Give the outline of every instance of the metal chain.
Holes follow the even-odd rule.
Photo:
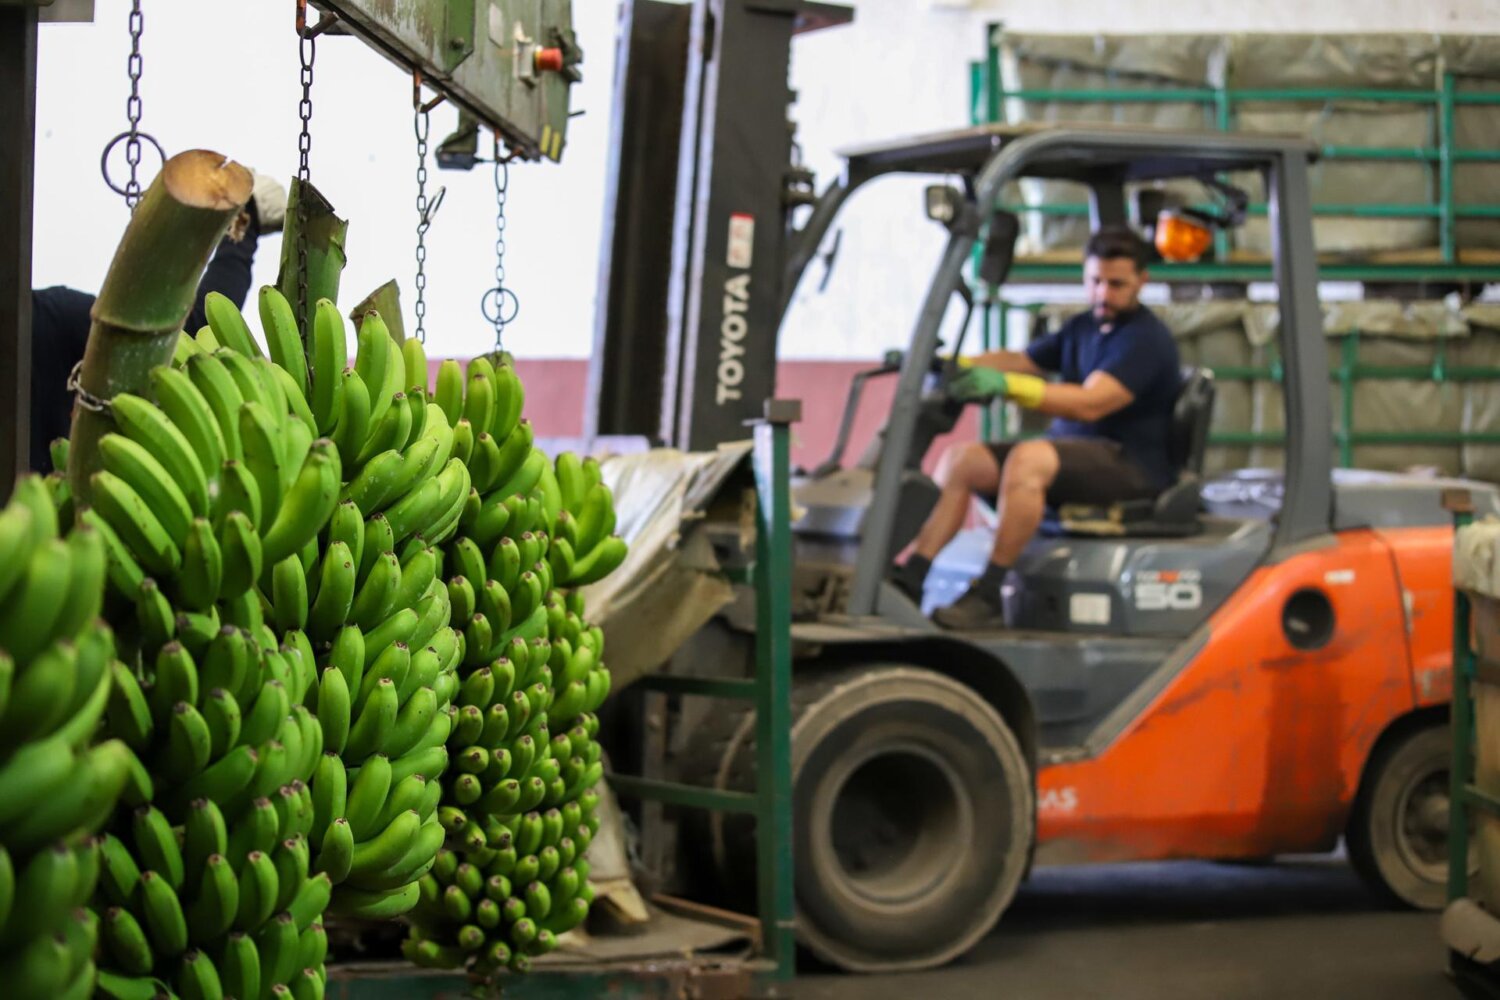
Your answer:
[[[418,341],[425,344],[425,323],[426,307],[425,296],[426,282],[425,265],[427,254],[425,239],[436,204],[430,205],[426,194],[428,138],[430,126],[430,114],[419,101],[414,110],[414,131],[416,139],[417,164],[416,175],[417,190],[416,203],[417,216],[415,257],[416,261],[416,275],[415,280],[416,298],[414,310],[416,319],[415,335]]]
[[[139,125],[142,114],[142,104],[139,89],[143,66],[140,44],[143,31],[143,16],[140,0],[133,0],[129,21],[129,31],[131,39],[131,52],[127,61],[127,73],[130,81],[131,91],[126,103],[127,118],[130,126],[125,143],[126,158],[129,165],[129,178],[125,186],[125,200],[132,213],[141,198],[141,188],[138,177],[138,170],[141,159],[141,146]]]
[[[519,310],[519,302],[514,292],[505,286],[505,253],[506,207],[509,180],[508,169],[511,156],[503,153],[500,138],[496,135],[494,150],[494,183],[496,195],[495,285],[484,293],[481,303],[481,311],[485,318],[493,324],[495,336],[494,353],[498,356],[503,350],[503,335],[506,325],[514,320]]]
[[[310,179],[309,156],[311,147],[310,124],[313,109],[311,97],[316,49],[316,38],[308,33],[305,23],[305,6],[298,4],[298,21],[301,98],[299,105],[301,128],[298,141],[299,163],[297,173],[299,188],[297,200],[297,238],[296,242],[297,268],[297,320],[303,327],[302,333],[304,344],[308,341],[310,324],[307,320],[308,313],[307,202]]]

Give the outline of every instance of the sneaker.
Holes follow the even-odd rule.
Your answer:
[[[1003,609],[988,596],[972,585],[957,601],[947,607],[936,609],[932,616],[933,621],[944,628],[956,630],[998,630],[1006,627]]]
[[[920,607],[923,597],[922,588],[901,571],[900,567],[894,567],[886,574],[885,581],[891,585],[914,604]]]

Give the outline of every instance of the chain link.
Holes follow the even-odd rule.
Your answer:
[[[139,89],[143,66],[140,44],[144,24],[140,0],[134,0],[128,22],[132,46],[127,62],[127,72],[131,86],[131,91],[126,103],[127,117],[130,127],[126,141],[126,158],[129,165],[129,177],[125,189],[125,199],[128,207],[133,211],[141,197],[141,188],[138,177],[138,170],[141,159],[141,146],[139,125],[142,114],[142,104]]]
[[[496,134],[494,149],[494,182],[496,197],[495,285],[486,291],[481,301],[481,312],[493,326],[495,335],[494,352],[497,356],[503,352],[503,336],[505,327],[516,318],[519,310],[519,302],[514,292],[505,286],[506,218],[506,205],[508,193],[510,155],[504,151],[499,136]]]
[[[430,123],[430,113],[419,101],[414,111],[414,128],[417,157],[416,180],[417,185],[416,206],[417,214],[415,258],[416,262],[415,291],[416,297],[414,310],[416,320],[415,335],[418,341],[425,344],[426,286],[425,264],[427,255],[425,236],[431,225],[431,216],[437,205],[430,205],[425,191],[428,174],[426,164]]]
[[[311,147],[310,124],[313,108],[311,98],[317,40],[309,34],[304,22],[304,9],[300,5],[298,24],[301,97],[298,110],[301,126],[298,142],[299,163],[297,173],[298,182],[296,259],[297,275],[297,315],[305,345],[309,339],[308,304],[307,203],[310,180],[309,156]]]

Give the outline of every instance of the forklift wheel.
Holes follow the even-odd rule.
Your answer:
[[[1435,911],[1445,905],[1448,858],[1449,772],[1452,747],[1450,730],[1445,724],[1414,730],[1382,747],[1369,765],[1349,820],[1345,838],[1352,865],[1371,889],[1391,903]]]
[[[1027,864],[1035,822],[1034,782],[1016,739],[994,708],[973,690],[935,671],[882,664],[798,678],[793,694],[794,866],[799,941],[820,959],[847,971],[872,972],[922,969],[943,964],[967,951],[992,928],[1015,894]],[[711,824],[714,853],[721,873],[746,888],[743,877],[754,870],[754,825],[728,817]],[[747,713],[721,748],[714,785],[748,787],[753,767],[754,715]]]

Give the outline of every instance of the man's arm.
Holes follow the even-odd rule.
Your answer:
[[[998,350],[967,356],[966,361],[972,366],[989,368],[1007,373],[1016,373],[1043,376],[1046,372],[1035,363],[1027,353],[1020,351]]]
[[[1041,413],[1087,423],[1096,422],[1124,408],[1134,401],[1135,395],[1115,377],[1103,371],[1096,370],[1088,376],[1082,385],[1063,383],[1047,384],[1040,401],[1034,408]]]

